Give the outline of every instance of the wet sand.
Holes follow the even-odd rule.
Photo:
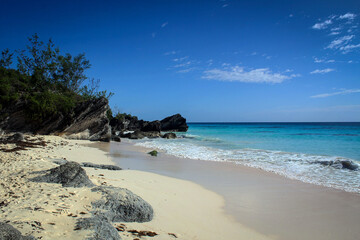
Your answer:
[[[226,199],[225,211],[237,219],[241,224],[265,235],[270,236],[275,239],[289,240],[306,239],[328,240],[332,239],[355,240],[359,239],[360,233],[360,195],[320,186],[305,183],[295,180],[291,180],[275,174],[256,169],[230,163],[224,163],[177,158],[161,152],[156,158],[145,153],[150,150],[139,147],[125,141],[120,143],[102,144],[93,145],[109,153],[117,164],[126,169],[140,170],[192,181],[220,194]]]

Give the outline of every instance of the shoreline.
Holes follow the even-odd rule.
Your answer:
[[[6,166],[6,174],[0,178],[1,183],[7,185],[15,185],[0,189],[1,196],[7,196],[8,187],[18,197],[14,199],[9,199],[7,205],[1,208],[0,218],[12,225],[25,235],[31,235],[45,239],[83,239],[90,233],[86,231],[74,231],[75,221],[81,216],[82,212],[91,213],[91,202],[99,197],[98,193],[91,194],[90,189],[63,187],[59,184],[41,183],[35,183],[30,180],[34,173],[56,167],[54,160],[63,160],[79,162],[89,162],[97,164],[113,164],[112,158],[104,152],[96,148],[84,146],[92,142],[80,140],[69,140],[54,136],[40,136],[48,143],[46,147],[36,148],[9,153],[1,152],[1,164]],[[135,223],[123,222],[126,230],[119,232],[122,239],[133,239],[137,237],[128,232],[132,229],[140,231],[151,231],[159,234],[154,237],[141,237],[145,239],[232,239],[236,238],[253,239],[272,239],[240,224],[225,213],[223,209],[224,201],[223,197],[192,182],[147,172],[132,170],[113,171],[109,170],[84,167],[91,181],[97,185],[115,186],[129,189],[149,203],[154,208],[154,217],[152,221],[143,223]],[[21,179],[22,186],[13,181]],[[16,176],[15,180],[10,176]]]
[[[104,144],[102,150],[107,151],[113,156],[118,165],[129,168],[152,172],[194,182],[223,196],[226,202],[224,210],[242,224],[263,234],[280,239],[356,239],[360,232],[357,227],[357,223],[360,222],[360,194],[352,193],[323,186],[316,185],[295,180],[273,173],[254,168],[243,166],[237,164],[194,160],[175,157],[162,152],[155,158],[146,154],[150,149],[134,145],[130,142],[125,141],[119,144],[115,143]]]

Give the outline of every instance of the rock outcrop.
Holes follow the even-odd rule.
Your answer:
[[[99,186],[93,188],[92,191],[102,193],[103,197],[101,200],[92,203],[94,209],[94,215],[105,216],[109,221],[118,222],[122,221],[129,222],[144,222],[151,221],[153,217],[153,209],[150,204],[149,204],[141,198],[130,191],[126,189],[107,186]]]
[[[176,114],[159,121],[158,120],[149,122],[150,121],[139,120],[136,116],[124,115],[121,120],[114,118],[110,121],[110,125],[112,129],[113,139],[117,136],[133,139],[141,139],[145,137],[154,138],[161,137],[160,132],[162,131],[181,132],[185,132],[188,130],[188,126],[186,123],[186,119],[179,114]],[[170,138],[174,136],[172,134]],[[170,136],[169,134],[165,136]]]
[[[68,162],[55,168],[53,168],[49,170],[47,170],[47,174],[33,178],[32,180],[35,181],[40,182],[57,183],[62,184],[63,187],[90,187],[94,186],[94,185],[88,177],[84,169],[78,163],[74,162]]]
[[[86,139],[97,141],[110,141],[111,134],[111,130],[106,113],[109,108],[107,99],[103,98],[93,99],[77,104],[74,108],[72,112],[65,115],[58,113],[50,116],[41,122],[28,119],[26,112],[26,102],[18,101],[6,109],[3,109],[0,113],[1,115],[6,116],[0,122],[0,129],[1,129],[7,132],[28,132],[47,135],[48,134],[58,134],[67,136],[71,138]]]
[[[23,236],[20,231],[19,231],[9,224],[2,222],[0,222],[0,239],[3,240],[35,240],[35,238],[31,236]]]
[[[161,121],[161,131],[181,132],[186,132],[188,129],[188,127],[186,123],[186,119],[184,118],[179,114],[175,114],[175,115],[168,117],[162,120]]]

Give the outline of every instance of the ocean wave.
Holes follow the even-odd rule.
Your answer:
[[[225,162],[230,162],[260,169],[287,177],[287,178],[299,180],[305,182],[343,190],[350,192],[360,193],[360,171],[353,171],[339,166],[339,163],[348,161],[360,168],[359,163],[343,157],[334,156],[303,154],[305,153],[295,153],[246,148],[242,149],[233,149],[229,150],[196,144],[197,141],[177,139],[171,141],[160,139],[137,141],[136,145],[159,150],[174,156],[198,160]]]

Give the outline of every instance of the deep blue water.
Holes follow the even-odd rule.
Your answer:
[[[220,161],[232,162],[273,172],[294,179],[335,188],[347,191],[360,193],[360,171],[354,171],[343,168],[339,161],[348,161],[356,165],[360,165],[360,123],[355,123],[189,123],[189,130],[185,133],[177,133],[179,138],[173,140],[159,139],[148,139],[136,141],[136,144],[151,148],[156,148],[169,154],[192,159],[210,161]],[[332,165],[319,164],[330,161]]]

